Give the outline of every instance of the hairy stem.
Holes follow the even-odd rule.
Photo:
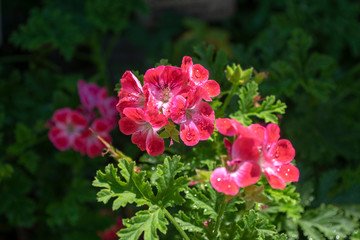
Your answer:
[[[164,211],[166,216],[179,232],[183,238],[183,239],[188,240],[190,240],[186,233],[184,231],[181,227],[172,216],[167,210],[167,209],[164,208]]]

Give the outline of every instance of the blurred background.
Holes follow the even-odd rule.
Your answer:
[[[84,0],[80,1],[62,0],[18,0],[14,1],[1,1],[0,36],[0,239],[112,239],[110,235],[106,238],[102,233],[116,222],[119,216],[106,209],[105,205],[95,202],[96,190],[91,185],[96,170],[101,169],[112,160],[105,157],[89,158],[71,150],[63,152],[58,151],[49,140],[46,124],[56,109],[67,107],[75,109],[79,102],[76,83],[80,79],[106,86],[110,96],[118,96],[114,89],[125,70],[137,70],[142,74],[161,60],[166,58],[170,64],[180,66],[183,55],[191,56],[209,70],[211,79],[226,81],[224,72],[225,64],[239,63],[244,68],[253,67],[258,71],[270,72],[260,87],[261,96],[273,94],[287,104],[286,114],[280,119],[282,137],[291,140],[296,150],[296,163],[300,170],[301,176],[297,188],[309,209],[317,207],[324,203],[339,205],[350,204],[359,209],[360,195],[360,2],[348,0],[293,0],[285,1],[259,0],[255,1],[235,0]],[[112,133],[115,147],[137,160],[141,154],[128,138],[115,129]],[[214,56],[222,56],[223,69],[219,69]],[[122,210],[120,217],[132,216],[131,210]]]

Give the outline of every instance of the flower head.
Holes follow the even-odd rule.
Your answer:
[[[189,146],[195,145],[201,140],[205,140],[209,138],[212,134],[215,128],[213,123],[215,118],[214,111],[208,103],[201,101],[201,91],[202,90],[198,89],[193,92],[189,92],[187,96],[179,95],[174,98],[172,102],[172,107],[170,115],[171,119],[176,123],[180,124],[180,137],[185,144]]]
[[[144,84],[148,86],[149,92],[150,103],[151,107],[162,111],[162,113],[168,116],[170,112],[171,104],[171,100],[176,96],[182,93],[186,88],[186,84],[188,81],[187,77],[180,68],[171,66],[161,66],[147,70],[144,76]]]
[[[62,109],[58,109],[54,114],[52,118],[52,127],[51,127],[48,135],[50,140],[58,150],[64,151],[70,148],[74,145],[75,140],[81,133],[86,127],[88,123],[87,119],[80,113],[78,111],[72,110],[68,108],[64,108]]]
[[[157,133],[158,130],[169,123],[167,118],[163,114],[159,114],[157,110],[147,110],[145,111],[139,108],[125,108],[124,113],[125,117],[121,118],[119,122],[120,131],[127,135],[132,134],[131,141],[135,144],[143,151],[146,150],[149,155],[155,156],[163,153],[165,149],[164,141]]]
[[[80,151],[82,155],[86,154],[90,157],[94,157],[100,155],[105,147],[103,143],[99,140],[97,136],[98,136],[102,137],[105,141],[110,142],[111,142],[111,138],[108,132],[112,129],[108,123],[105,119],[96,119],[91,125],[91,127],[82,132],[80,136],[76,139],[76,143],[73,150]]]
[[[207,101],[211,101],[211,97],[219,96],[220,92],[220,88],[219,84],[215,81],[213,80],[209,80],[209,71],[202,66],[203,65],[197,64],[194,65],[192,60],[191,57],[185,56],[184,55],[182,62],[181,69],[182,67],[183,71],[187,73],[189,77],[191,85],[195,87],[199,88],[203,90],[202,98]]]
[[[145,87],[145,92],[144,90],[136,76],[129,71],[126,71],[123,75],[121,79],[121,89],[118,94],[119,100],[116,106],[117,109],[120,114],[121,118],[125,115],[123,113],[124,109],[128,107],[143,108],[145,107],[145,102],[146,98],[145,93],[147,92]]]
[[[262,172],[272,187],[276,189],[284,189],[287,182],[293,182],[298,181],[299,175],[298,169],[290,163],[293,159],[295,155],[295,151],[290,141],[284,139],[280,139],[280,130],[277,124],[269,124],[265,127],[258,124],[254,124],[248,127],[245,127],[235,120],[231,119],[216,119],[216,126],[220,133],[229,136],[234,136],[235,140],[233,144],[228,140],[223,141],[228,149],[229,159],[226,166],[215,169],[210,179],[213,187],[218,191],[226,194],[233,195],[237,194],[240,187],[244,187],[256,183],[259,179]]]

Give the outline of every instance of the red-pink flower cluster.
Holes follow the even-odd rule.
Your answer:
[[[75,110],[67,108],[58,109],[54,114],[50,122],[49,138],[56,148],[62,151],[72,148],[75,150],[92,157],[100,155],[105,146],[103,144],[97,137],[97,134],[110,143],[111,139],[109,132],[116,126],[117,118],[117,112],[115,107],[117,102],[116,97],[108,97],[106,88],[101,88],[92,82],[88,84],[83,80],[78,80],[78,91],[82,105],[81,105]],[[88,128],[90,127],[93,131],[93,132]]]
[[[294,182],[298,181],[299,175],[298,169],[290,163],[295,158],[295,151],[290,141],[285,139],[280,139],[280,130],[277,124],[269,124],[265,127],[258,124],[253,124],[248,127],[244,126],[234,119],[220,118],[216,120],[216,127],[220,133],[226,136],[234,136],[234,141],[232,144],[228,139],[224,139],[225,146],[228,150],[228,159],[227,166],[218,168],[213,171],[210,179],[212,186],[218,191],[230,195],[236,195],[241,187],[245,187],[256,183],[263,173],[272,187],[276,189],[284,189],[287,182]]]
[[[161,66],[147,70],[144,76],[144,85],[142,86],[139,80],[130,71],[126,71],[121,79],[121,89],[118,95],[120,100],[116,106],[121,118],[119,122],[120,131],[127,135],[132,134],[131,140],[135,144],[143,151],[145,150],[152,156],[158,155],[163,153],[165,148],[163,139],[159,136],[158,131],[170,123],[170,121],[180,125],[180,138],[186,145],[191,146],[196,145],[199,141],[208,139],[214,130],[214,123],[215,117],[214,112],[210,105],[202,100],[211,101],[211,97],[219,96],[220,90],[219,84],[213,80],[209,80],[209,73],[204,67],[199,64],[193,64],[191,57],[184,56],[181,67],[167,66]]]

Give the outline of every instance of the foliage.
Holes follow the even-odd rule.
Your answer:
[[[39,0],[32,2],[26,1],[6,2],[3,6],[3,30],[0,63],[0,187],[0,238],[11,239],[23,237],[29,239],[99,239],[98,233],[112,225],[119,214],[123,218],[125,227],[119,234],[123,239],[182,239],[174,223],[178,224],[191,239],[360,239],[359,216],[360,182],[359,151],[359,80],[360,74],[359,55],[360,31],[358,21],[360,5],[357,1],[315,1],[305,0],[277,1],[265,0],[260,2],[236,1],[231,18],[209,21],[187,16],[179,9],[160,10],[147,4],[154,1]],[[109,95],[116,95],[112,90],[125,70],[139,69],[135,74],[142,81],[142,73],[160,59],[159,65],[179,64],[183,55],[195,56],[194,63],[202,64],[209,72],[210,78],[220,83],[221,94],[210,103],[217,118],[231,116],[246,125],[253,123],[278,123],[282,130],[281,135],[291,140],[296,150],[296,166],[301,170],[299,184],[287,186],[283,191],[273,189],[264,181],[241,190],[236,198],[226,200],[225,211],[219,229],[215,232],[223,196],[215,192],[208,181],[211,172],[226,160],[222,138],[217,131],[207,141],[190,148],[177,142],[160,157],[142,155],[126,136],[120,135],[117,129],[112,134],[114,156],[124,153],[129,156],[126,160],[103,158],[88,159],[73,151],[57,152],[48,139],[48,121],[56,109],[67,107],[74,108],[79,104],[76,82],[80,79],[107,86]],[[96,193],[90,182],[97,169],[102,169],[106,165],[105,171],[97,171],[98,203],[94,201]],[[178,136],[176,126],[168,126],[162,133],[162,137]],[[226,65],[235,61],[241,65]],[[114,213],[102,214],[112,209]],[[102,204],[112,202],[111,206]]]

